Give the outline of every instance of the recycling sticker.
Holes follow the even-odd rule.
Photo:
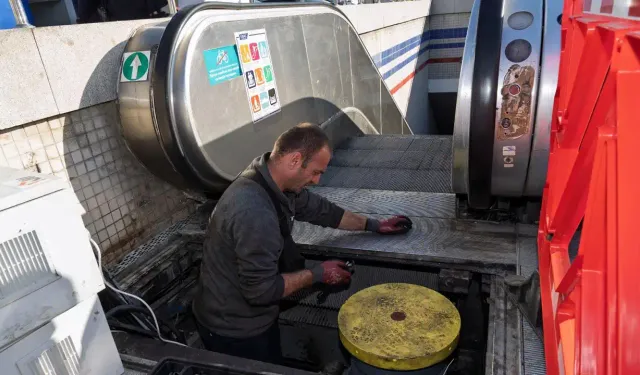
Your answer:
[[[121,82],[125,82],[146,81],[148,78],[149,69],[150,51],[137,51],[135,52],[128,52],[123,54],[123,61],[121,78]]]

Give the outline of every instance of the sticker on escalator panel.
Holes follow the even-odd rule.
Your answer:
[[[235,38],[237,49],[239,52],[239,61],[243,77],[244,77],[249,109],[254,123],[270,115],[280,111],[281,107],[278,95],[275,73],[273,68],[267,36],[265,28],[235,33]]]
[[[123,54],[121,77],[120,82],[133,82],[146,81],[148,78],[150,63],[149,65],[151,51],[136,51],[134,52],[127,52]]]
[[[513,64],[507,71],[503,78],[503,85],[500,91],[501,99],[498,110],[498,120],[496,128],[496,137],[499,141],[514,140],[530,134],[532,126],[532,92],[534,84],[536,72],[534,66],[522,66],[518,64]]]
[[[503,159],[504,164],[504,168],[513,168],[514,166],[514,157],[512,156],[504,156]]]
[[[503,156],[515,156],[516,154],[516,146],[503,146],[502,151]]]
[[[210,85],[215,85],[233,79],[242,75],[237,51],[235,45],[231,45],[203,51],[205,65],[207,70]]]
[[[269,97],[269,101],[271,105],[275,105],[277,103],[277,99],[275,91],[275,89],[271,89],[268,91]]]
[[[256,87],[256,82],[254,72],[252,71],[247,71],[245,75],[246,77],[245,81],[249,89]]]
[[[250,100],[251,102],[252,112],[254,112],[255,113],[260,111],[261,109],[260,99],[259,99],[258,95],[253,95]]]
[[[262,68],[257,68],[255,71],[257,85],[261,85],[265,83],[263,72]]]

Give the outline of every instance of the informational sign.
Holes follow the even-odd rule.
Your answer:
[[[121,82],[126,82],[145,81],[148,79],[150,55],[150,51],[137,51],[135,52],[128,52],[123,54],[123,61],[121,78]]]
[[[503,146],[502,151],[504,166],[504,168],[513,168],[516,154],[516,146]]]
[[[247,31],[235,33],[235,38],[245,84],[249,106],[252,115],[253,123],[270,115],[279,111],[281,107],[277,89],[275,76],[265,29]]]
[[[210,85],[215,85],[232,79],[242,75],[241,69],[238,57],[238,53],[235,45],[232,45],[203,51],[205,64],[208,74]]]

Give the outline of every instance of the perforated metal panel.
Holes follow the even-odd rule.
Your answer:
[[[22,375],[80,375],[80,363],[78,354],[70,337],[66,338],[50,347],[44,351],[38,356],[31,361],[27,367],[29,372],[21,371]]]
[[[54,267],[49,261],[46,256],[37,234],[34,230],[0,243],[0,306],[8,302],[6,299],[11,296],[12,297],[25,295],[35,287],[45,285],[53,281],[57,278]]]

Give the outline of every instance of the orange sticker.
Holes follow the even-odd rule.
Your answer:
[[[254,95],[251,99],[252,106],[253,112],[258,112],[261,110],[261,106],[259,98],[257,95]]]
[[[264,79],[263,69],[262,68],[258,68],[255,70],[256,80],[258,85],[260,85],[264,84],[265,80]]]
[[[240,44],[240,53],[242,61],[242,62],[247,63],[251,61],[251,54],[249,48],[250,47],[246,44],[242,44],[241,46]]]

